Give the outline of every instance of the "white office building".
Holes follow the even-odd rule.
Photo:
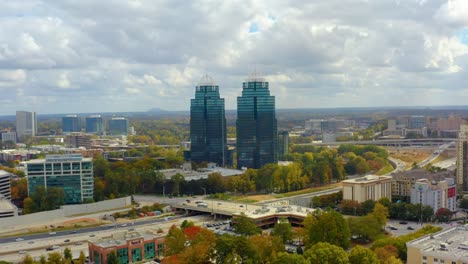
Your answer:
[[[17,136],[20,140],[22,136],[36,136],[37,132],[37,120],[36,113],[34,112],[20,111],[16,111],[16,128]]]

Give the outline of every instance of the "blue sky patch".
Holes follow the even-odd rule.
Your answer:
[[[468,29],[464,29],[458,33],[457,36],[461,43],[466,44],[464,45],[468,45]]]
[[[252,22],[250,25],[249,29],[249,33],[254,33],[259,31],[259,28],[257,23],[256,22]]]

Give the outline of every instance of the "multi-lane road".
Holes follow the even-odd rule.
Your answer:
[[[38,234],[16,237],[6,238],[0,239],[0,260],[16,263],[21,261],[26,253],[37,259],[42,255],[49,253],[46,249],[56,245],[55,251],[63,252],[65,247],[69,247],[72,251],[74,257],[77,257],[82,250],[87,256],[88,247],[87,240],[94,240],[112,235],[113,233],[126,231],[130,229],[135,229],[136,231],[143,232],[148,229],[154,230],[160,228],[167,231],[172,224],[180,225],[183,220],[187,219],[196,223],[204,222],[208,220],[205,216],[194,216],[190,217],[180,216],[173,216],[156,219],[152,219],[131,223],[116,225],[109,225],[82,229],[74,231],[62,231],[52,235],[48,234]],[[16,240],[19,238],[20,242]]]

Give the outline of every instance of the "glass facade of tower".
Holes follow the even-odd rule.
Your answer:
[[[101,135],[104,133],[104,125],[103,118],[100,116],[89,116],[91,117],[86,117],[86,133],[92,133],[96,134]]]
[[[277,163],[278,159],[277,148],[277,123],[275,111],[275,97],[270,95],[269,84],[262,79],[258,78],[253,78],[243,83],[243,87],[242,96],[237,98],[237,149],[237,167],[259,168],[269,163]]]
[[[126,118],[111,118],[113,119],[109,120],[109,135],[116,136],[127,136],[129,128],[128,121]]]
[[[62,117],[62,132],[65,133],[77,132],[81,132],[81,120],[79,116],[74,115],[72,116],[68,116]]]
[[[213,162],[221,166],[226,165],[226,153],[227,149],[226,134],[225,105],[224,98],[220,98],[219,90],[219,86],[211,85],[201,85],[196,87],[195,98],[191,100],[190,138],[191,142],[191,151],[190,156],[192,161],[199,163],[204,161]]]
[[[92,199],[94,190],[93,173],[93,164],[91,158],[83,158],[81,154],[70,154],[68,155],[47,155],[45,160],[34,160],[27,162],[27,168],[28,192],[29,196],[32,196],[38,186],[42,186],[46,188],[55,187],[63,189],[65,194],[65,204],[74,204],[81,203],[87,199]]]

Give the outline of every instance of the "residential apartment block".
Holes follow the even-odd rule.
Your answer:
[[[441,208],[446,208],[452,211],[456,211],[456,186],[454,178],[447,178],[441,181],[431,181],[427,179],[423,179],[417,180],[412,189],[411,194],[411,204],[420,204],[430,206],[433,208],[434,212]]]

